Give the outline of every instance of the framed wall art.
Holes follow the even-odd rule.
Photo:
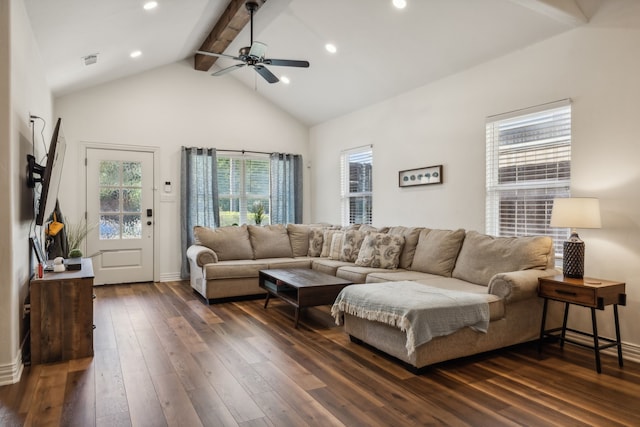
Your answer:
[[[443,182],[442,177],[442,165],[436,165],[422,168],[399,171],[399,187],[405,187],[421,185],[440,184]]]

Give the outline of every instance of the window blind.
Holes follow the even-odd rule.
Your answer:
[[[229,156],[219,155],[217,161],[217,179],[218,183],[220,214],[220,226],[227,226],[233,224],[254,223],[254,212],[259,203],[264,210],[263,225],[270,222],[270,167],[269,158],[265,156]]]
[[[372,146],[367,146],[343,151],[341,155],[341,173],[342,221],[343,225],[354,224],[372,224]]]
[[[562,257],[562,243],[568,236],[568,229],[551,228],[549,225],[554,198],[570,196],[571,156],[571,107],[569,99],[555,103],[488,118],[486,125],[486,230],[489,235],[504,236],[547,235],[554,239],[556,257]]]

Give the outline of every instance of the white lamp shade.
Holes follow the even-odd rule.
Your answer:
[[[581,228],[601,228],[601,221],[599,203],[598,198],[558,198],[554,200],[550,225],[554,227]]]

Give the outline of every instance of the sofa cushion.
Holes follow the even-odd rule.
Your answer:
[[[316,258],[312,260],[312,269],[330,275],[335,276],[338,268],[344,266],[352,266],[353,263],[346,262],[338,260],[332,260],[325,258]]]
[[[338,267],[336,274],[335,272],[336,277],[348,280],[355,284],[362,284],[366,283],[367,276],[372,273],[383,271],[389,271],[385,269],[376,268],[372,267],[364,267],[358,266],[351,264],[352,265]]]
[[[339,231],[332,234],[330,247],[328,257],[330,259],[339,260],[341,253],[343,241],[343,231]]]
[[[248,229],[246,225],[234,226],[221,227],[213,229],[207,227],[197,226],[194,227],[194,237],[197,244],[208,247],[216,253],[218,261],[233,260],[251,260],[254,256],[250,241]]]
[[[320,227],[311,227],[309,231],[308,237],[309,241],[308,256],[314,257],[318,257],[321,255],[323,244],[324,229]]]
[[[359,251],[358,258],[356,259],[355,264],[362,267],[369,267],[389,269],[394,269],[398,267],[400,254],[405,243],[404,237],[396,235],[377,233],[369,233],[365,238]]]
[[[398,266],[401,268],[410,268],[414,256],[420,233],[425,228],[419,227],[412,227],[396,226],[389,229],[387,233],[393,235],[399,235],[404,237],[405,241],[403,249],[400,255]]]
[[[230,260],[228,261],[223,261],[213,264],[209,264],[204,267],[205,273],[206,280],[219,279],[244,278],[258,278],[259,271],[268,268],[268,263],[261,260]]]
[[[309,251],[309,232],[310,228],[308,225],[298,224],[287,224],[287,230],[291,246],[292,252],[294,257],[300,257],[307,256]]]
[[[368,233],[364,231],[354,230],[345,231],[342,237],[342,247],[340,253],[340,260],[350,262],[355,262],[358,257],[359,252],[362,244],[366,237]]]
[[[385,270],[382,272],[372,272],[367,275],[366,283],[377,283],[393,281],[415,281],[433,278],[439,278],[440,276],[421,272],[402,269],[393,270]]]
[[[254,259],[292,257],[292,251],[290,242],[286,227],[280,224],[262,226],[250,225],[248,227],[251,245],[253,249]]]
[[[451,277],[462,242],[465,236],[465,230],[459,229],[454,231],[448,230],[425,229],[421,231],[416,249],[411,266],[412,270],[449,277]]]
[[[552,247],[552,239],[547,236],[519,237],[496,237],[483,234],[473,231],[468,231],[453,272],[453,277],[486,286],[495,274],[530,269],[545,269],[554,255]]]

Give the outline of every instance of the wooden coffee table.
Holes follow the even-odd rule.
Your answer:
[[[352,282],[310,269],[272,269],[259,271],[259,286],[267,291],[264,308],[266,308],[272,295],[295,307],[295,314],[294,327],[297,328],[301,309],[307,307],[332,304],[341,290],[354,282]]]

